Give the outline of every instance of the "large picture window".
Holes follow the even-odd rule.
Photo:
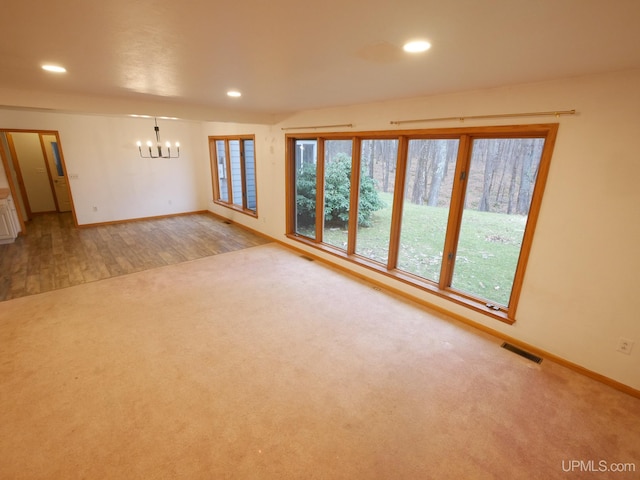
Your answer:
[[[243,212],[255,216],[257,215],[257,200],[255,166],[255,142],[253,136],[241,136],[239,137],[209,137],[212,179],[214,202]]]
[[[313,135],[287,135],[288,199],[287,233],[290,237],[322,249],[510,323],[514,321],[517,305],[557,130],[557,124],[445,129],[399,132],[371,132]]]

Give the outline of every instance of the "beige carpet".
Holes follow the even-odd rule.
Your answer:
[[[0,479],[503,479],[640,478],[640,401],[545,360],[540,366],[501,348],[498,340],[438,316],[277,246],[271,244],[4,302],[0,306]],[[584,470],[633,463],[636,473],[588,472]]]

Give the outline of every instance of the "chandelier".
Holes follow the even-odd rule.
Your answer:
[[[154,130],[155,132],[156,141],[155,146],[152,141],[147,141],[146,145],[148,149],[148,154],[145,149],[143,154],[142,143],[143,142],[137,141],[137,144],[139,151],[141,158],[179,158],[180,154],[180,146],[179,142],[175,142],[175,147],[176,151],[172,154],[171,147],[171,142],[166,142],[165,144],[166,152],[161,143],[160,138],[159,128],[157,124],[157,118],[154,118],[155,122]]]

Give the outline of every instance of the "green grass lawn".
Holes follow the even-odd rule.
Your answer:
[[[468,210],[464,213],[452,284],[454,288],[484,298],[493,303],[507,306],[526,222],[525,216],[482,212]],[[446,208],[421,206],[408,203],[404,206],[398,268],[430,280],[438,282],[443,254],[443,248],[448,212]],[[356,253],[384,264],[387,260],[391,216],[392,194],[379,193],[387,207],[374,213],[372,227],[359,227],[357,239]],[[341,248],[346,248],[347,232],[341,229],[326,229],[323,241]]]

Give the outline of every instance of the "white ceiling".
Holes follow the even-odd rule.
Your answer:
[[[0,104],[14,107],[83,109],[99,113],[177,114],[202,120],[234,120],[241,113],[245,119],[284,114],[302,110],[404,98],[532,82],[640,67],[640,0],[326,0],[319,2],[284,0],[95,0],[17,0],[4,3],[0,20]],[[412,56],[401,51],[403,42],[420,37],[433,43],[430,52]],[[40,70],[42,63],[58,63],[67,67],[67,74],[55,75]],[[227,98],[226,91],[233,88],[244,93],[240,99]]]

